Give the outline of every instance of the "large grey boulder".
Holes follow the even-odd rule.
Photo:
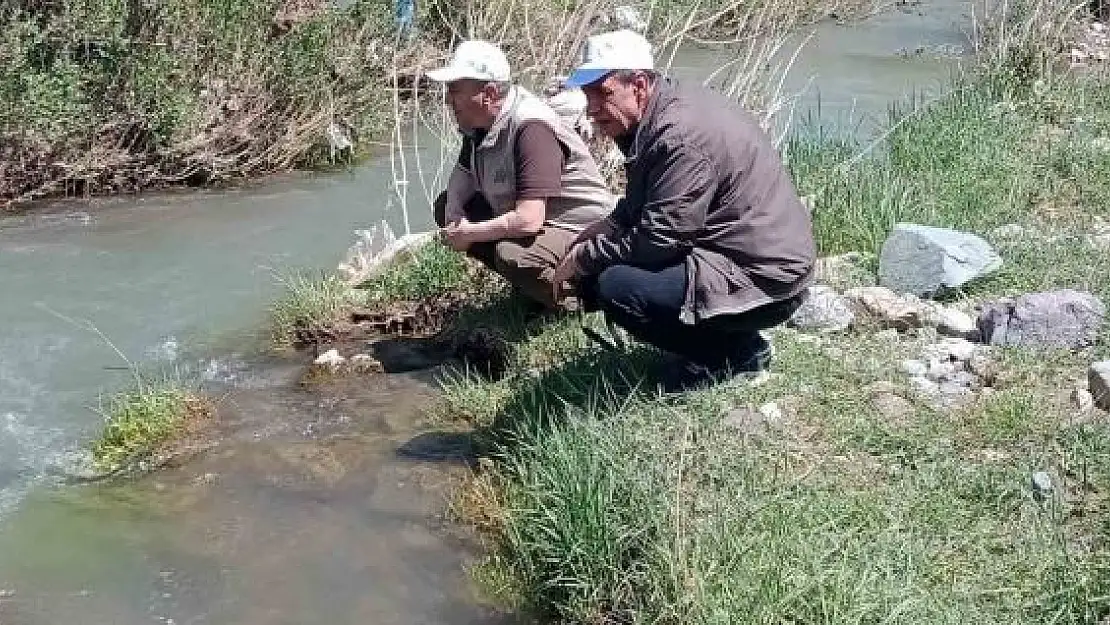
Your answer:
[[[879,283],[899,293],[910,293],[920,296],[931,296],[947,288],[959,287],[974,279],[996,271],[1004,262],[987,241],[976,235],[949,229],[913,224],[898,224],[884,243],[879,261]]]
[[[1088,388],[1096,406],[1105,410],[1110,410],[1110,361],[1101,361],[1090,366],[1088,377]]]
[[[1106,311],[1105,305],[1093,294],[1067,289],[1026,294],[1012,300],[1004,300],[985,305],[979,316],[978,324],[983,342],[994,345],[1077,349],[1090,346],[1094,343],[1105,319]]]

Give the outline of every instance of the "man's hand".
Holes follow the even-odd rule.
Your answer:
[[[579,253],[573,248],[571,248],[561,262],[555,269],[552,277],[553,301],[558,302],[561,298],[564,291],[565,291],[564,284],[573,278],[577,276],[580,270],[577,257]]]
[[[615,233],[615,225],[607,218],[602,218],[592,223],[579,233],[570,246],[571,249],[586,241],[590,240],[600,235],[611,235]]]
[[[456,251],[465,252],[474,241],[472,237],[472,224],[464,217],[455,222],[449,223],[439,231],[442,239],[447,246]]]

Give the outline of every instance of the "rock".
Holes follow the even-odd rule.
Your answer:
[[[939,387],[937,383],[922,376],[917,376],[909,378],[909,383],[912,388],[919,393],[925,395],[934,395],[939,391]]]
[[[906,330],[918,327],[922,324],[923,309],[920,300],[915,297],[901,297],[888,288],[878,286],[853,288],[847,291],[844,296],[860,309],[862,313],[872,318],[882,326],[899,330]]]
[[[1095,405],[1104,410],[1110,410],[1110,361],[1101,361],[1091,365],[1088,375],[1088,388]]]
[[[592,138],[592,126],[589,122],[586,113],[587,102],[585,94],[580,89],[574,88],[564,89],[560,83],[555,90],[551,90],[545,99],[546,103],[550,106],[567,126],[576,130],[580,136],[587,141]]]
[[[985,305],[978,319],[978,327],[984,342],[994,345],[1076,349],[1090,346],[1094,343],[1104,320],[1106,312],[1105,305],[1097,298],[1089,293],[1065,289],[1054,291],[1026,294],[1014,300],[1004,300]]]
[[[811,194],[800,197],[802,203],[808,212],[812,215],[812,214],[816,208],[817,198],[816,194]]]
[[[996,381],[998,374],[998,367],[996,362],[986,352],[980,351],[972,355],[967,362],[967,369],[972,373],[977,376],[984,386],[992,386]]]
[[[1018,224],[1010,223],[993,229],[990,233],[990,238],[1002,241],[1010,241],[1018,239],[1029,238],[1036,235],[1034,232]]]
[[[855,316],[850,301],[828,286],[819,285],[810,288],[807,299],[788,322],[789,326],[804,330],[822,332],[834,332],[846,330],[855,322]]]
[[[385,371],[383,364],[370,354],[360,353],[352,356],[349,360],[349,364],[354,371],[360,373],[380,373]]]
[[[346,359],[339,354],[338,350],[334,349],[330,349],[315,359],[314,364],[319,366],[333,369],[337,369],[341,367],[346,363]]]
[[[923,322],[928,326],[935,327],[941,335],[963,338],[971,338],[978,334],[976,321],[968,314],[956,309],[933,303],[925,302],[926,306],[922,318]]]
[[[978,386],[979,380],[973,373],[965,370],[957,370],[945,375],[939,382],[941,393],[953,394],[961,392],[974,390]]]
[[[768,402],[759,407],[758,411],[766,421],[771,423],[782,422],[784,415],[780,407],[774,402]]]
[[[946,381],[957,372],[962,370],[962,363],[958,363],[948,360],[942,360],[934,359],[929,362],[926,377],[938,383]]]
[[[1080,412],[1086,412],[1094,407],[1094,397],[1088,389],[1076,388],[1071,392],[1071,400],[1075,408]]]
[[[919,360],[904,360],[901,364],[901,369],[908,377],[915,377],[926,376],[929,370],[929,366],[926,362]]]
[[[985,240],[973,234],[942,228],[912,224],[898,224],[884,243],[879,262],[879,284],[901,292],[906,292],[921,296],[931,296],[947,288],[959,287],[974,279],[992,273],[1002,266],[1002,259]]]
[[[959,362],[969,361],[979,349],[978,345],[964,339],[948,338],[926,346],[922,350],[922,355],[925,360],[937,360]]]
[[[1035,497],[1042,499],[1050,495],[1054,489],[1053,480],[1047,472],[1039,471],[1032,474],[1031,479],[1031,485]]]
[[[860,286],[874,286],[876,279],[866,266],[872,257],[858,252],[850,252],[843,254],[819,258],[815,266],[816,280],[821,283],[830,285],[838,289],[845,289]]]

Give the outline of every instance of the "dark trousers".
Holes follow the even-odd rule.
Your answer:
[[[790,318],[801,304],[801,297],[768,304],[740,314],[718,315],[694,324],[683,323],[678,316],[685,302],[687,280],[685,264],[680,264],[654,270],[624,265],[611,266],[598,275],[581,281],[580,288],[589,308],[602,310],[608,318],[639,340],[707,367],[726,366],[750,357],[752,346],[760,342],[756,332],[781,324]]]

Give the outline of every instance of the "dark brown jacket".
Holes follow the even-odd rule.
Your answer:
[[[689,324],[720,314],[738,313],[801,293],[812,281],[816,252],[809,212],[802,203],[774,145],[753,117],[720,95],[699,87],[679,85],[661,76],[634,137],[620,146],[626,157],[627,191],[609,218],[615,225],[616,235],[598,237],[585,243],[579,261],[584,274],[597,274],[614,263],[656,268],[685,261],[688,276],[687,297],[680,319]]]

